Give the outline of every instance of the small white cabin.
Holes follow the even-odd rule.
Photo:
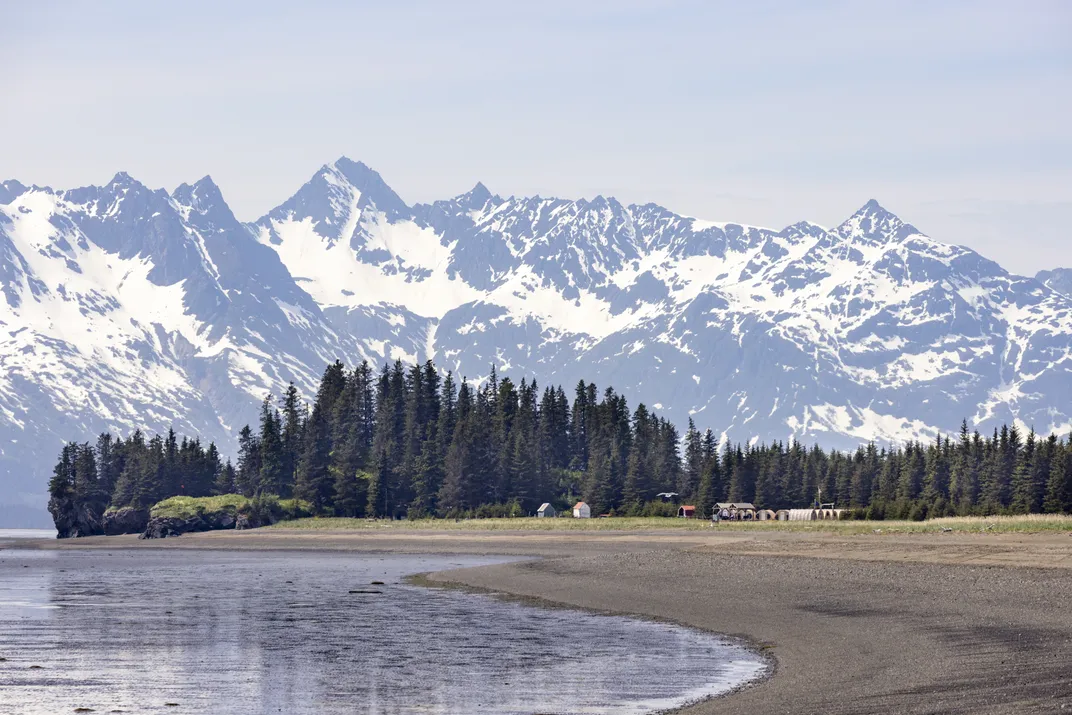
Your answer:
[[[540,518],[550,517],[554,517],[558,514],[551,504],[547,503],[543,503],[537,511],[537,517]]]
[[[584,501],[576,503],[573,509],[573,514],[574,518],[591,518],[591,512],[590,508]]]

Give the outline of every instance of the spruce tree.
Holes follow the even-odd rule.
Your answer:
[[[1035,433],[1033,428],[1029,433],[1023,449],[1015,463],[1011,480],[1011,491],[1010,510],[1015,513],[1026,514],[1033,512],[1033,507],[1037,509],[1038,500],[1034,483],[1036,451],[1037,446]]]
[[[285,469],[286,458],[281,432],[281,422],[279,414],[272,405],[270,395],[262,403],[260,423],[260,470],[255,491],[259,494],[270,494],[285,497],[286,480]]]
[[[295,496],[312,504],[314,510],[319,513],[331,506],[333,502],[334,484],[329,470],[331,441],[330,436],[331,428],[319,403],[315,404],[303,432],[303,442],[296,472]]]
[[[655,432],[657,425],[649,414],[645,405],[641,402],[634,413],[633,420],[634,435],[627,463],[622,499],[622,504],[625,509],[634,512],[653,495]]]
[[[701,436],[690,416],[688,423],[685,439],[685,458],[680,481],[676,486],[683,502],[693,502],[699,490],[699,485],[703,471],[703,445]]]
[[[282,462],[282,473],[280,494],[289,493],[295,481],[295,474],[300,452],[302,448],[302,437],[303,417],[299,392],[292,381],[285,390],[280,406],[281,422]]]
[[[236,470],[235,487],[237,492],[247,497],[252,497],[258,489],[261,462],[260,455],[260,442],[254,435],[249,425],[245,425],[239,433],[238,446],[238,461]]]
[[[714,512],[716,503],[721,500],[723,487],[720,463],[717,458],[712,458],[707,463],[700,481],[696,506],[702,517],[710,517]]]
[[[218,473],[213,488],[213,494],[220,495],[233,494],[237,492],[236,479],[236,471],[229,459],[228,459]]]
[[[59,460],[55,466],[48,486],[50,497],[49,510],[58,521],[57,515],[75,496],[75,481],[73,445],[64,445],[61,451]]]
[[[967,422],[965,418],[962,422],[956,453],[951,467],[949,491],[951,503],[958,511],[964,509],[966,504],[970,499],[969,494],[970,472],[972,456]]]
[[[1059,513],[1072,512],[1072,435],[1067,442],[1058,442],[1051,463],[1051,469],[1042,508],[1045,513]]]

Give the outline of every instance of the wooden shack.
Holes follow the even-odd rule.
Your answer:
[[[573,518],[591,518],[591,509],[585,502],[581,501],[576,504],[573,508]]]
[[[548,518],[557,516],[557,512],[550,503],[543,503],[537,511],[537,518]]]
[[[695,518],[696,507],[692,505],[684,505],[679,508],[678,513],[678,517],[683,518],[690,519]]]

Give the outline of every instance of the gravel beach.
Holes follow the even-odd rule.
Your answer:
[[[377,531],[295,531],[275,529],[244,532],[211,532],[151,543],[124,536],[23,543],[22,548],[155,548],[341,550],[388,552],[502,554],[543,558],[430,574],[426,581],[481,589],[561,605],[656,618],[742,638],[774,660],[773,676],[732,695],[691,706],[680,712],[692,715],[749,711],[781,713],[1072,713],[1072,537],[1068,534],[937,534],[844,536],[814,533],[598,532],[584,533]]]

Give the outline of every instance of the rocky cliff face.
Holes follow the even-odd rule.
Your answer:
[[[76,502],[73,498],[51,498],[48,504],[48,511],[52,515],[58,538],[72,538],[88,536],[105,534],[103,514],[90,505]]]
[[[234,529],[240,517],[232,510],[192,515],[187,517],[163,516],[154,517],[148,520],[140,537],[144,539],[174,537],[186,533],[227,529]],[[256,523],[255,527],[262,526],[266,524]]]
[[[148,509],[138,509],[130,506],[117,509],[108,509],[103,516],[103,530],[106,535],[138,534],[144,531],[149,521],[150,515]]]
[[[342,158],[318,171],[294,196],[255,222],[239,222],[209,177],[172,191],[152,190],[123,173],[101,186],[62,191],[10,182],[0,184],[0,474],[0,503],[41,502],[50,459],[63,440],[84,439],[100,430],[174,429],[231,448],[236,430],[255,418],[258,401],[292,381],[310,395],[327,361],[433,360],[461,376],[480,378],[491,367],[570,387],[581,378],[614,387],[681,424],[689,417],[731,440],[793,439],[849,448],[864,440],[897,441],[957,430],[962,418],[984,430],[1011,420],[1044,432],[1072,425],[1072,299],[1059,274],[1019,277],[968,249],[937,242],[872,200],[836,228],[801,222],[780,230],[693,219],[652,204],[624,205],[612,198],[499,197],[482,185],[451,199],[409,206],[370,167]],[[78,517],[72,529],[98,528]]]

